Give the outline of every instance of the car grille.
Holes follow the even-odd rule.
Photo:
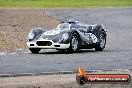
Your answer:
[[[37,44],[39,46],[51,46],[52,44],[52,42],[48,41],[37,41],[36,45]]]

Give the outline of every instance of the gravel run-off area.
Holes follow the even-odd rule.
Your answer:
[[[26,48],[26,39],[29,32],[32,28],[36,28],[40,27],[42,28],[51,29],[55,27],[59,22],[59,21],[45,14],[45,9],[39,9],[23,8],[7,8],[1,7],[0,10],[0,51],[9,50],[13,50],[19,48]]]

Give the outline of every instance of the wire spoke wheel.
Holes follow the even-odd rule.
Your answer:
[[[79,34],[73,33],[71,37],[70,43],[70,47],[66,50],[69,52],[77,52],[79,50],[80,46],[80,39],[78,35]]]
[[[99,37],[100,41],[99,44],[96,45],[95,50],[97,51],[101,51],[105,48],[106,42],[106,36],[104,34],[100,34],[100,39]]]
[[[73,36],[71,45],[72,45],[73,52],[74,50],[75,52],[78,48],[78,38],[75,36]]]
[[[100,36],[100,47],[103,48],[104,47],[106,42],[105,39],[104,35],[102,33]]]

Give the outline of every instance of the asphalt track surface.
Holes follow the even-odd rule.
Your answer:
[[[101,7],[99,8],[86,8],[66,9],[49,9],[45,10],[45,13],[50,16],[56,19],[61,19],[61,20],[68,17],[72,17],[76,18],[83,23],[92,24],[102,24],[104,25],[108,35],[107,36],[107,41],[106,48],[101,52],[96,52],[94,49],[90,50],[81,50],[77,53],[69,53],[61,52],[51,49],[41,50],[39,54],[31,54],[28,50],[28,49],[17,50],[16,52],[1,52],[0,55],[0,74],[8,74],[29,73],[37,73],[48,72],[69,71],[76,71],[77,67],[81,66],[87,70],[102,70],[123,69],[132,69],[132,7]]]

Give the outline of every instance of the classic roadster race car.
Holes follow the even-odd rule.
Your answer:
[[[61,22],[56,28],[51,30],[47,30],[40,28],[35,28],[31,30],[28,36],[27,41],[27,45],[32,53],[37,53],[42,49],[55,49],[60,51],[75,52],[79,50],[80,49],[90,49],[95,48],[96,51],[101,51],[105,48],[106,42],[106,31],[104,30],[104,26],[102,24],[98,24],[92,25],[83,24],[75,20],[68,20],[70,21]]]

